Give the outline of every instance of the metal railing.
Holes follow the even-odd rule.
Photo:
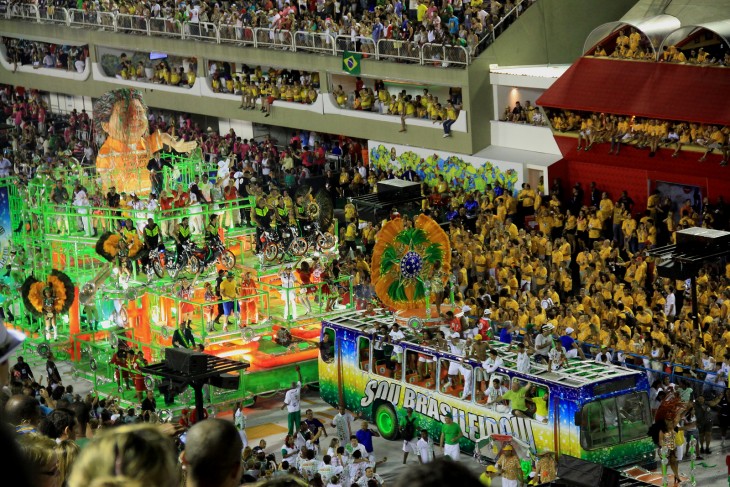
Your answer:
[[[294,38],[290,30],[288,31],[279,29],[257,28],[254,30],[255,34],[254,38],[256,48],[261,46],[271,48],[295,51]]]
[[[514,7],[495,24],[491,32],[487,32],[478,43],[476,50],[476,55],[486,49],[489,45],[493,43],[498,36],[513,22],[521,15],[529,5],[523,0],[519,0]]]
[[[239,45],[244,45],[255,46],[255,36],[254,29],[248,27],[238,26],[231,24],[221,24],[218,26],[219,34],[219,43],[233,43]]]
[[[116,20],[116,27],[114,30],[118,32],[120,31],[126,33],[140,33],[150,35],[149,24],[149,20],[147,17],[125,14],[117,14],[115,18]]]
[[[377,44],[376,54],[376,58],[392,60],[398,62],[408,62],[412,63],[423,64],[421,54],[421,50],[415,43],[408,41],[403,41],[388,39],[380,39]]]
[[[422,55],[422,60],[423,64],[431,63],[444,67],[448,67],[452,65],[457,66],[465,66],[469,64],[470,57],[468,51],[463,46],[455,46],[435,44],[424,44],[421,49]]]
[[[214,24],[209,22],[199,22],[195,23],[191,22],[184,22],[183,27],[183,38],[191,38],[210,42],[219,43],[218,27]]]
[[[48,7],[50,8],[43,9],[40,13],[40,21],[43,22],[58,24],[68,25],[69,22],[67,9],[63,8],[53,7],[54,8]]]
[[[6,14],[7,18],[12,18],[40,22],[41,20],[37,6],[32,4],[13,4],[8,7]]]
[[[294,33],[295,44],[294,42],[297,51],[306,51],[336,55],[335,46],[335,39],[331,36],[327,34],[302,31],[298,31]]]
[[[87,12],[77,9],[68,9],[67,12],[68,25],[74,27],[91,27],[96,29],[113,31],[117,31],[117,23],[116,16],[107,12],[99,12],[97,11]]]
[[[359,53],[366,57],[370,55],[375,55],[376,51],[376,46],[374,41],[370,38],[359,37],[356,41],[349,35],[338,35],[335,39],[335,53],[340,54],[345,51]]]
[[[419,45],[411,41],[381,39],[375,44],[371,38],[343,35],[333,36],[329,34],[300,31],[294,32],[279,29],[255,28],[225,24],[180,22],[172,18],[148,18],[144,16],[74,9],[56,8],[49,13],[48,9],[39,10],[34,4],[17,4],[9,6],[4,15],[5,19],[16,19],[41,23],[64,24],[71,27],[91,28],[118,32],[185,39],[190,38],[221,44],[226,43],[256,47],[309,52],[336,56],[345,51],[360,53],[365,58],[443,67],[465,67],[494,40],[496,36],[520,15],[526,2],[522,0],[496,24],[493,31],[483,35],[478,44],[469,49],[459,46],[432,44]]]
[[[183,31],[183,24],[180,22],[172,18],[158,18],[149,18],[149,29],[150,35],[178,37],[182,37]]]

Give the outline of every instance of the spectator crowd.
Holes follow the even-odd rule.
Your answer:
[[[89,49],[85,46],[68,46],[15,38],[3,37],[2,42],[5,47],[6,59],[12,64],[14,69],[20,66],[31,65],[35,68],[61,69],[81,73],[85,72]]]

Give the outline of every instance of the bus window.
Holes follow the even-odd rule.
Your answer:
[[[386,377],[394,377],[395,363],[391,359],[392,350],[393,348],[391,344],[387,343],[387,336],[377,335],[373,341],[373,367],[376,374]]]
[[[434,390],[436,385],[435,376],[435,359],[432,355],[420,353],[412,350],[406,349],[405,354],[406,371],[405,378],[406,382],[421,387]]]
[[[636,392],[617,397],[594,401],[584,405],[581,411],[581,441],[583,448],[587,450],[610,446],[644,437],[651,423],[651,418],[647,394],[643,392]]]
[[[442,392],[458,398],[462,394],[464,386],[462,382],[463,378],[460,373],[460,362],[454,360],[440,359],[439,364],[439,387]]]
[[[647,395],[643,393],[634,393],[620,396],[616,398],[619,417],[619,421],[622,441],[629,441],[643,437],[652,421],[650,408]]]
[[[329,328],[325,328],[319,348],[320,348],[320,354],[323,361],[327,363],[332,363],[334,360],[335,333],[333,329]]]
[[[358,338],[359,362],[360,366],[360,370],[366,371],[366,372],[370,370],[370,339],[362,336]]]
[[[540,386],[534,383],[529,382],[531,386],[527,393],[528,416],[537,421],[544,423],[548,423],[549,392],[548,388],[544,386]]]
[[[475,394],[475,401],[481,404],[488,405],[494,410],[498,405],[495,401],[496,398],[508,391],[509,381],[509,377],[496,373],[490,375],[481,367],[474,368]],[[507,407],[497,409],[507,411]],[[503,405],[508,403],[499,403]]]

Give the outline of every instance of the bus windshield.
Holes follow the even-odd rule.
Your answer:
[[[581,443],[585,450],[590,450],[612,446],[645,437],[651,424],[651,415],[647,392],[635,392],[627,394],[594,401],[584,405],[580,413]]]

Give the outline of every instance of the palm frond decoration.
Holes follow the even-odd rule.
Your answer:
[[[431,243],[426,249],[423,256],[424,260],[430,264],[433,264],[437,261],[442,261],[444,254],[441,244],[435,243]]]
[[[413,228],[405,228],[402,218],[387,222],[377,235],[371,263],[372,274],[371,278],[376,294],[385,305],[398,310],[405,309],[414,309],[425,305],[427,282],[431,280],[435,262],[441,262],[442,275],[448,276],[450,270],[451,250],[448,237],[442,228],[432,219],[425,215],[420,215],[415,219]]]

